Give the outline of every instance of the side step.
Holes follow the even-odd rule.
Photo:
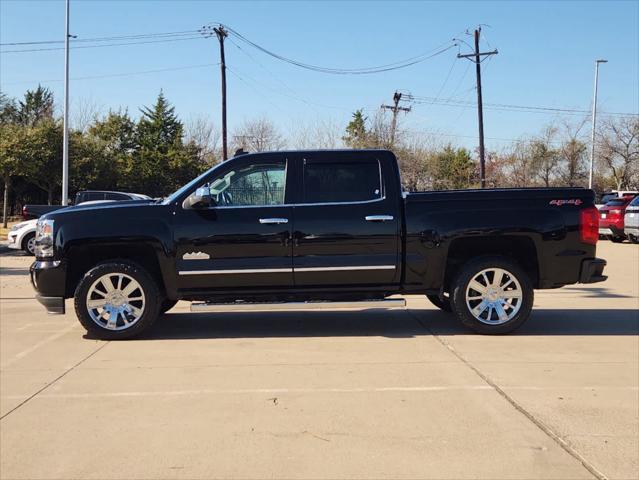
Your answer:
[[[304,310],[322,310],[345,309],[388,309],[405,308],[406,304],[406,300],[402,298],[398,299],[371,300],[359,301],[334,301],[285,302],[263,303],[251,303],[245,302],[223,303],[192,303],[190,308],[192,312],[232,312],[255,311],[281,311]]]

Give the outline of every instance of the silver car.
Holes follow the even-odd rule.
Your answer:
[[[624,222],[624,232],[627,237],[631,242],[636,244],[639,243],[639,195],[627,206],[625,213]]]

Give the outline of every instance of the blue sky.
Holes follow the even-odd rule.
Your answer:
[[[595,58],[610,60],[600,71],[599,110],[613,112],[639,112],[639,2],[538,2],[337,2],[91,1],[71,0],[71,33],[84,38],[193,30],[212,22],[223,22],[264,47],[288,57],[321,66],[350,68],[385,64],[427,52],[457,36],[473,42],[463,31],[484,23],[482,49],[498,48],[500,53],[483,64],[484,103],[590,109]],[[398,89],[422,96],[474,101],[475,76],[471,63],[456,57],[457,47],[413,67],[372,75],[330,75],[308,71],[283,63],[235,40],[227,42],[229,117],[230,128],[249,118],[268,115],[284,132],[296,123],[329,120],[345,126],[353,110],[364,107],[369,116]],[[71,107],[90,102],[105,110],[126,107],[136,116],[141,105],[151,104],[162,88],[182,118],[209,116],[219,125],[220,83],[218,66],[210,65],[219,61],[217,40],[204,38],[184,41],[71,50]],[[0,43],[64,39],[64,1],[0,1]],[[0,89],[13,97],[40,83],[54,90],[58,100],[62,100],[63,50],[0,54]],[[476,108],[415,104],[412,111],[400,119],[405,130],[436,132],[438,139],[474,148],[477,128]],[[485,109],[487,146],[496,150],[521,135],[538,133],[549,122],[582,117]],[[30,47],[1,46],[1,51]],[[176,69],[140,75],[135,72]],[[123,76],[84,78],[118,74]]]

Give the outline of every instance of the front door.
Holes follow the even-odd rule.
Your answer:
[[[300,201],[295,205],[294,252],[294,279],[296,287],[330,286],[383,286],[396,285],[399,281],[400,210],[398,205],[399,193],[396,186],[385,184],[383,178],[397,178],[388,159],[378,159],[372,151],[371,156],[355,155],[344,152],[323,152],[304,155],[300,162],[302,188]]]
[[[230,161],[228,168],[222,168],[206,184],[214,201],[209,207],[185,208],[178,205],[174,226],[176,246],[177,289],[183,294],[214,290],[219,293],[225,290],[241,290],[264,286],[281,288],[293,286],[292,261],[292,241],[293,209],[286,204],[286,185],[287,159],[281,155],[270,155],[244,162],[240,159]]]

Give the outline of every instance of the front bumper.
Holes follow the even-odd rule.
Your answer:
[[[36,298],[45,308],[49,314],[65,314],[65,301],[64,297],[47,297],[37,294]]]
[[[582,262],[579,283],[596,283],[604,281],[607,279],[607,275],[603,275],[603,271],[607,263],[604,259],[595,258],[593,259],[583,260]]]
[[[45,261],[35,261],[30,268],[30,278],[32,285],[37,293],[36,298],[46,309],[49,313],[56,314],[65,314],[65,309],[64,305],[66,281],[66,266],[64,262],[50,260]]]
[[[7,247],[13,249],[20,249],[21,247],[17,241],[17,233],[13,234],[10,231],[7,238],[8,242]]]

